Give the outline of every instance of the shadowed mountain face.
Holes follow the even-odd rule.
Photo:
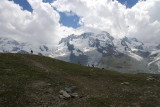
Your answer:
[[[83,65],[88,66],[94,65],[94,66],[113,70],[117,70],[122,72],[137,73],[143,73],[141,72],[150,73],[159,73],[160,71],[160,60],[159,62],[160,56],[160,45],[157,45],[155,48],[148,50],[148,47],[143,43],[135,38],[131,38],[125,37],[121,39],[112,37],[108,32],[103,31],[98,34],[95,34],[90,32],[81,34],[82,35],[75,35],[73,34],[65,38],[62,38],[59,42],[59,44],[55,47],[49,47],[46,45],[40,44],[42,45],[35,45],[26,43],[22,43],[11,39],[5,38],[0,38],[0,52],[4,52],[4,53],[8,52],[15,53],[30,53],[31,50],[35,51],[32,53],[40,55],[48,56],[62,60],[69,62],[82,64]]]

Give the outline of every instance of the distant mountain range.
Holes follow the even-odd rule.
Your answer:
[[[0,52],[2,52],[7,53],[5,52],[14,53],[30,53],[31,50],[33,50],[35,54],[47,56],[58,59],[73,63],[81,64],[86,66],[90,66],[95,65],[93,66],[122,72],[133,73],[160,73],[160,44],[153,45],[151,44],[145,44],[135,38],[131,38],[125,37],[121,39],[119,39],[115,38],[108,33],[103,31],[97,34],[89,32],[81,34],[82,35],[75,35],[73,34],[65,38],[62,38],[59,42],[59,44],[53,47],[49,47],[46,45],[36,45],[25,43],[18,42],[18,41],[7,38],[0,38]]]
[[[21,42],[19,42],[15,40],[9,38],[1,37],[0,40],[0,52],[5,53],[20,53],[29,54],[31,50],[34,50],[34,54],[42,55],[47,56],[49,55],[49,48],[45,45],[35,45],[27,43]]]

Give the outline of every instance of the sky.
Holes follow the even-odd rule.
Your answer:
[[[130,37],[135,37],[144,42],[155,42],[159,43],[160,39],[160,17],[159,13],[160,7],[160,0],[0,0],[0,37],[9,37],[20,41],[36,43],[41,44],[41,43],[50,44],[56,44],[63,37],[65,37],[71,34],[80,34],[84,32],[94,32],[96,33],[102,31],[106,31],[116,38],[121,38],[125,36]]]
[[[59,12],[60,16],[60,23],[65,26],[76,28],[80,27],[80,24],[78,23],[80,18],[75,14],[71,14],[69,15],[63,12]],[[33,11],[32,7],[30,5],[27,0],[13,0],[14,2],[14,3],[18,4],[25,10],[27,10],[31,12]],[[127,8],[130,8],[135,5],[138,1],[139,0],[119,0],[117,1],[124,5],[126,5]],[[43,0],[43,2],[50,3],[54,2],[56,0]],[[69,11],[68,13],[70,13]]]

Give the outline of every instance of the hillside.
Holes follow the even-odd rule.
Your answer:
[[[0,107],[158,107],[160,104],[160,75],[146,74],[123,74],[118,72],[89,67],[85,67],[80,65],[74,64],[69,63],[42,56],[22,54],[6,54],[8,53],[2,54],[1,52],[0,57]],[[59,98],[59,91],[67,87],[76,87],[75,90],[80,97],[67,99],[67,100]]]
[[[37,44],[19,41],[12,39],[13,38],[0,37],[0,52],[3,53],[18,53],[29,54],[32,49],[33,53],[37,55],[46,56],[53,57],[51,58],[62,60],[68,62],[75,63],[79,62],[83,65],[85,66],[89,65],[93,65],[99,68],[105,68],[109,70],[122,72],[123,73],[148,73],[159,74],[160,72],[160,51],[159,44],[155,43],[144,43],[135,38],[126,37],[122,38],[116,38],[109,34],[108,32],[103,31],[96,34],[97,33],[88,32],[77,35],[73,34],[61,39],[59,42],[54,45],[52,44]]]

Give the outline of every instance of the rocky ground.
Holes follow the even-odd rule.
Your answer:
[[[21,54],[0,54],[0,107],[159,107],[160,103],[160,75],[146,74],[123,74],[118,72],[95,68],[89,67],[85,67],[77,64],[73,64],[41,56]]]

